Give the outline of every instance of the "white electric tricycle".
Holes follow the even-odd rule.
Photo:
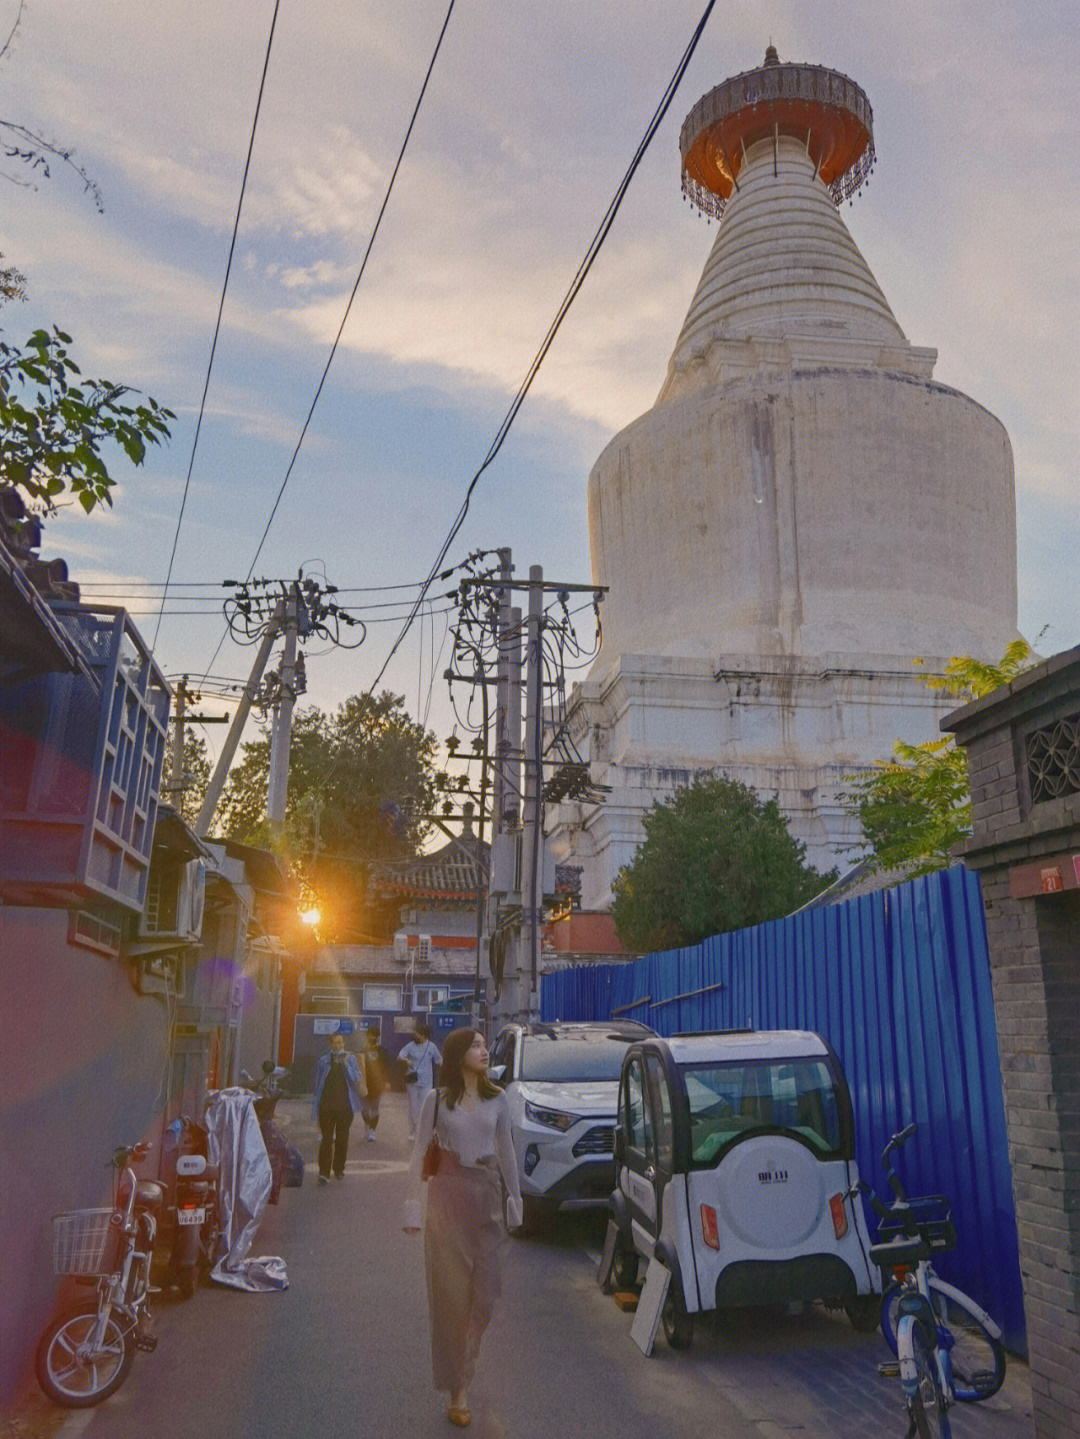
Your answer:
[[[667,1340],[676,1349],[690,1346],[696,1313],[723,1307],[818,1301],[844,1309],[855,1327],[869,1333],[880,1318],[880,1278],[868,1255],[870,1246],[861,1204],[847,1200],[858,1183],[850,1095],[837,1057],[821,1036],[803,1031],[730,1031],[645,1039],[630,1045],[623,1061],[615,1144],[617,1186],[610,1205],[618,1232],[614,1260],[614,1281],[625,1286],[636,1278],[639,1257],[656,1258],[672,1273],[661,1317]]]

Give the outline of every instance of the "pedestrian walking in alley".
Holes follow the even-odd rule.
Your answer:
[[[421,1186],[430,1143],[438,1144],[438,1164],[428,1183],[424,1252],[428,1293],[434,1387],[449,1394],[448,1419],[462,1428],[471,1422],[467,1393],[483,1336],[501,1290],[501,1251],[506,1236],[501,1215],[502,1183],[507,1190],[507,1221],[514,1226],[521,1224],[522,1210],[517,1164],[510,1131],[510,1111],[506,1094],[487,1076],[488,1051],[482,1034],[470,1028],[457,1028],[445,1039],[439,1088],[427,1093],[419,1116],[404,1223],[405,1232],[418,1233],[421,1226]]]
[[[366,1091],[363,1113],[367,1141],[374,1142],[379,1118],[380,1099],[388,1083],[389,1061],[387,1052],[380,1042],[380,1029],[378,1024],[372,1024],[366,1032],[366,1046],[361,1055],[364,1067]]]
[[[319,1185],[327,1185],[331,1171],[338,1180],[343,1179],[347,1156],[350,1130],[355,1113],[362,1111],[365,1095],[364,1079],[355,1054],[345,1052],[344,1036],[336,1032],[330,1038],[328,1051],[321,1055],[316,1063],[314,1083],[313,1116],[320,1128],[321,1138],[318,1155]]]
[[[414,1029],[414,1038],[401,1048],[398,1056],[407,1064],[406,1085],[410,1139],[416,1137],[418,1119],[423,1103],[435,1082],[435,1069],[440,1063],[440,1053],[436,1045],[431,1041],[429,1026],[419,1022]]]

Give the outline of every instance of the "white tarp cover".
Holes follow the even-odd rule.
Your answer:
[[[236,1086],[213,1093],[207,1101],[205,1121],[208,1137],[208,1161],[219,1166],[220,1251],[210,1277],[218,1283],[250,1292],[263,1292],[288,1288],[285,1260],[277,1256],[247,1257],[269,1198],[272,1184],[271,1166],[254,1107],[254,1094]]]

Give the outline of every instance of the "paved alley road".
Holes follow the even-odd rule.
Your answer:
[[[147,1434],[180,1439],[308,1439],[344,1435],[367,1439],[447,1439],[444,1401],[430,1389],[421,1240],[400,1230],[407,1155],[403,1098],[387,1094],[377,1144],[364,1143],[357,1125],[345,1181],[320,1188],[310,1166],[302,1190],[283,1191],[281,1204],[268,1212],[251,1254],[280,1254],[287,1262],[291,1286],[285,1293],[251,1295],[209,1286],[188,1303],[157,1303],[159,1346],[154,1355],[138,1355],[126,1385],[100,1408],[68,1415],[57,1432],[64,1439],[144,1439]],[[649,1439],[669,1433],[681,1439],[853,1439],[905,1433],[897,1381],[880,1378],[875,1366],[887,1354],[880,1336],[858,1336],[843,1319],[815,1311],[778,1320],[755,1315],[700,1324],[692,1351],[675,1355],[660,1336],[648,1361],[630,1341],[630,1320],[596,1286],[593,1272],[602,1229],[596,1215],[565,1216],[546,1240],[509,1244],[503,1302],[485,1342],[472,1395],[475,1439],[617,1439]],[[1000,1397],[986,1405],[953,1410],[956,1439],[1031,1439],[1026,1371],[1016,1364]],[[277,1115],[311,1159],[315,1133],[304,1101],[283,1101]]]

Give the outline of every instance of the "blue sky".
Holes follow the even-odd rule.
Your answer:
[[[880,163],[864,196],[842,212],[911,342],[938,347],[937,377],[986,405],[1009,429],[1016,461],[1021,629],[1049,652],[1080,643],[1076,574],[1080,543],[1077,249],[1080,209],[1075,82],[1080,56],[1080,21],[1072,0],[1032,5],[730,3],[716,9],[688,75],[500,458],[485,477],[453,559],[473,547],[512,544],[519,570],[539,562],[553,578],[589,579],[585,480],[602,445],[652,403],[714,232],[680,201],[678,126],[698,96],[729,74],[757,65],[771,39],[784,59],[816,60],[852,75],[871,98]],[[460,1],[317,415],[257,570],[287,577],[309,562],[343,588],[406,583],[425,574],[704,7],[704,0]],[[61,168],[37,188],[0,187],[0,250],[28,274],[31,302],[4,312],[10,334],[53,319],[72,332],[83,368],[148,390],[178,413],[173,442],[140,472],[123,474],[114,511],[88,519],[68,513],[48,527],[46,553],[63,553],[84,585],[145,610],[133,586],[165,578],[272,11],[272,0],[169,4],[29,0],[0,73],[3,115],[71,145],[104,194],[103,216]],[[174,571],[177,582],[215,582],[247,571],[336,329],[445,12],[443,0],[282,0],[216,364]],[[310,658],[310,698],[328,706],[368,684],[385,659],[395,627],[378,623],[359,651]],[[202,673],[223,631],[217,616],[192,617],[179,589],[163,622],[157,655],[168,673]],[[405,642],[385,683],[428,706],[432,627]],[[251,653],[226,645],[213,669],[227,677],[245,674]],[[442,734],[450,724],[439,679],[429,714]],[[0,32],[15,21],[18,0],[0,0]]]

